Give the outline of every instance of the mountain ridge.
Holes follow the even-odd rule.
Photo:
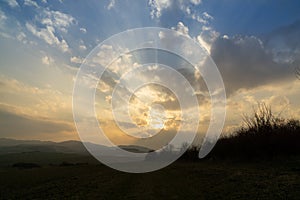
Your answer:
[[[89,154],[88,149],[87,151],[86,146],[94,151],[101,152],[104,154],[109,153],[110,155],[112,151],[116,151],[117,147],[110,147],[89,142],[84,143],[80,141],[74,140],[69,140],[58,142],[51,141],[31,140],[22,140],[7,138],[0,138],[0,155],[11,153],[17,153],[40,152],[47,152],[68,153],[72,153],[85,155]],[[138,153],[145,153],[149,152],[153,150],[146,147],[133,145],[119,145],[118,147],[124,150],[133,152]]]

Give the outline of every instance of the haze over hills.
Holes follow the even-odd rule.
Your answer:
[[[33,140],[20,140],[5,138],[0,138],[0,154],[17,153],[40,152],[46,152],[67,153],[71,153],[83,155],[89,155],[89,153],[86,149],[83,143],[79,141],[72,140],[60,142],[47,141]],[[153,150],[144,147],[133,145],[120,145],[119,147],[125,150],[139,153],[143,153],[148,152]],[[109,147],[101,145],[90,143],[85,143],[97,150],[103,153],[110,153],[107,151],[113,151],[116,149],[113,147]]]
[[[104,146],[91,143],[85,143],[85,145],[80,141],[74,141],[74,140],[59,142],[46,141],[32,140],[20,140],[4,138],[0,138],[0,166],[7,167],[12,166],[17,163],[32,163],[37,164],[41,166],[56,165],[60,165],[64,163],[74,164],[83,163],[95,164],[99,164],[99,161],[94,158],[88,151],[85,146],[86,145],[94,154],[98,155],[112,163],[127,162],[133,159],[129,157],[117,148]],[[150,149],[143,147],[131,145],[123,145],[119,147],[127,151],[138,153],[143,153],[151,151]],[[141,155],[134,159],[142,160],[145,158]]]
[[[19,140],[4,138],[0,138],[0,154],[14,153],[43,152],[50,152],[69,153],[73,153],[87,155],[88,153],[86,149],[81,142],[72,140],[63,142],[58,142],[58,143],[50,141],[28,140]]]

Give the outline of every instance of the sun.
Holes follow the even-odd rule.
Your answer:
[[[159,104],[152,104],[149,110],[149,112],[148,125],[150,129],[157,129],[162,130],[165,126],[165,122],[166,118],[165,111],[164,107]]]

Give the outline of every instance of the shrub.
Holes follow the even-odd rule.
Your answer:
[[[232,136],[220,139],[211,153],[212,156],[231,157],[242,157],[246,158],[265,157],[271,157],[281,155],[291,155],[300,154],[300,147],[299,143],[300,139],[300,124],[299,120],[291,119],[284,119],[274,115],[270,107],[265,104],[259,104],[257,109],[256,109],[251,117],[244,116],[245,126],[236,131]]]
[[[267,158],[271,158],[282,155],[288,156],[291,155],[300,155],[300,124],[299,120],[293,119],[284,119],[273,114],[271,107],[263,103],[258,105],[258,107],[250,117],[244,115],[243,119],[245,123],[245,126],[240,128],[231,135],[226,137],[220,138],[213,149],[207,157],[213,158],[235,158],[244,159]],[[199,160],[198,155],[199,148],[195,147],[190,147],[184,154],[181,159],[184,160]]]

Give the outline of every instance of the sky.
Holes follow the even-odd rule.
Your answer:
[[[296,0],[184,0],[98,0],[83,1],[61,0],[0,0],[0,137],[23,139],[33,139],[58,141],[79,139],[73,120],[72,107],[72,94],[76,75],[82,62],[95,47],[110,36],[132,28],[159,27],[176,30],[203,46],[217,66],[223,78],[227,97],[227,114],[223,132],[227,135],[241,126],[243,114],[251,114],[253,108],[259,101],[270,105],[275,113],[284,117],[300,118],[300,104],[298,100],[300,96],[300,82],[294,72],[300,63],[300,2]],[[165,89],[153,85],[140,89],[130,102],[133,106],[131,112],[132,120],[140,126],[151,127],[155,130],[163,128],[167,139],[173,138],[172,133],[178,126],[180,115],[177,111],[178,104],[174,95]],[[130,137],[124,136],[112,121],[111,114],[99,115],[99,120],[104,124],[102,129],[107,130],[110,139],[117,143],[136,143]],[[107,112],[111,96],[104,95],[114,85],[99,81],[99,96],[106,99],[97,103],[99,113]],[[203,100],[199,134],[203,133],[209,122],[210,111],[209,102]],[[151,96],[153,102],[163,104],[167,107],[164,118],[159,115],[160,107],[149,110],[150,103],[140,99]],[[119,62],[125,66],[129,55]],[[194,86],[201,85],[202,81],[196,83],[191,77]],[[166,117],[170,120],[162,124],[161,120]],[[155,118],[145,116],[150,111]],[[116,68],[112,65],[110,71],[115,72]],[[168,60],[174,59],[169,55]],[[135,109],[139,105],[143,108]]]

